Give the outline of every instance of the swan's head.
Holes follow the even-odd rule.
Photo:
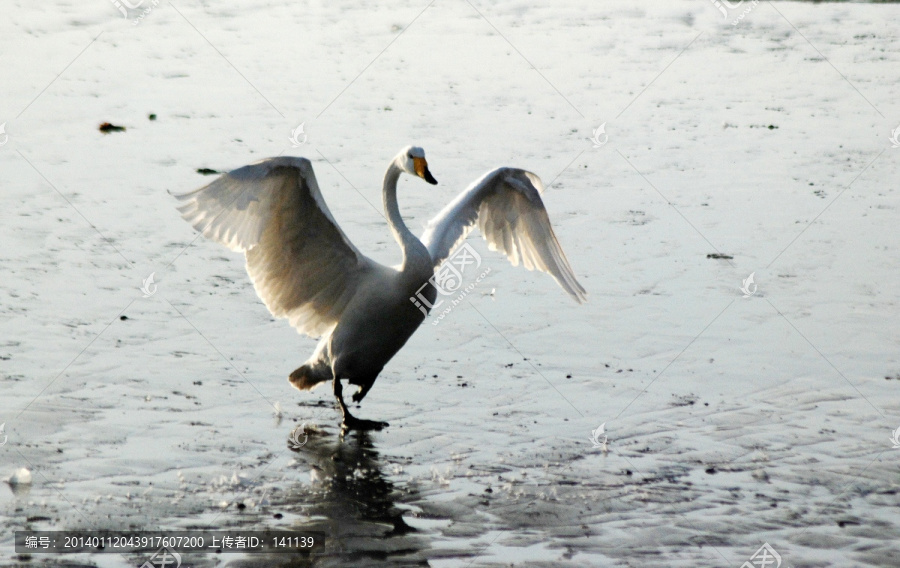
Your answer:
[[[438,183],[429,171],[424,151],[421,147],[413,146],[408,146],[402,150],[395,159],[397,164],[404,172],[421,178],[430,184],[435,185]]]

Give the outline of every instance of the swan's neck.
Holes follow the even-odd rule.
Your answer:
[[[421,270],[426,266],[428,270],[432,270],[430,254],[422,243],[407,227],[401,216],[397,199],[397,184],[402,170],[392,161],[385,175],[383,187],[383,199],[384,207],[392,234],[400,246],[403,252],[403,261],[401,267],[401,272],[408,272]]]

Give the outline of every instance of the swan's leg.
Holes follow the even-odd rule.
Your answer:
[[[333,388],[334,394],[339,403],[343,418],[342,423],[342,430],[379,430],[390,425],[386,422],[359,419],[351,415],[343,399],[342,392],[342,385],[338,376],[336,375],[333,380]]]

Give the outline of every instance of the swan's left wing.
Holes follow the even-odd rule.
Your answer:
[[[555,235],[540,195],[543,185],[536,174],[515,168],[499,168],[486,174],[467,188],[429,222],[422,239],[432,258],[435,267],[439,266],[465,238],[476,224],[489,244],[490,249],[503,251],[515,267],[521,262],[527,270],[537,269],[550,274],[563,289],[579,303],[586,301],[586,291],[578,282]]]

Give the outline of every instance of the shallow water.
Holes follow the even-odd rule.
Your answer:
[[[248,0],[225,7],[159,4],[134,26],[111,4],[41,3],[11,8],[0,38],[1,114],[8,140],[0,146],[6,205],[0,212],[0,425],[0,478],[26,466],[35,480],[27,487],[0,486],[0,566],[140,566],[146,555],[16,555],[12,531],[57,529],[184,530],[287,528],[308,532],[323,544],[314,554],[185,555],[183,566],[630,566],[653,567],[742,566],[766,542],[783,557],[780,567],[891,566],[900,550],[900,504],[894,432],[900,424],[900,336],[893,317],[900,299],[897,225],[899,161],[889,137],[900,122],[892,80],[900,60],[898,5],[761,3],[737,26],[724,25],[714,4],[701,1],[531,4],[512,2],[379,6],[262,5]],[[489,274],[436,325],[424,325],[384,371],[356,414],[392,424],[382,432],[341,436],[329,389],[298,393],[285,380],[316,345],[268,315],[244,273],[242,258],[197,236],[178,216],[172,196],[209,182],[197,168],[228,169],[280,152],[310,157],[333,215],[360,249],[384,264],[400,259],[380,214],[380,169],[396,149],[413,142],[425,147],[438,187],[401,180],[400,204],[410,226],[418,228],[469,182],[499,163],[537,171],[548,187],[544,199],[557,234],[591,300],[578,307],[546,276],[511,266],[475,236],[469,239]],[[303,121],[309,138],[295,149],[287,138]],[[126,126],[126,132],[98,133],[104,121]],[[600,123],[610,138],[595,148]],[[739,290],[754,273],[753,294]],[[604,444],[590,440],[602,423]],[[153,273],[152,294],[140,291]]]

